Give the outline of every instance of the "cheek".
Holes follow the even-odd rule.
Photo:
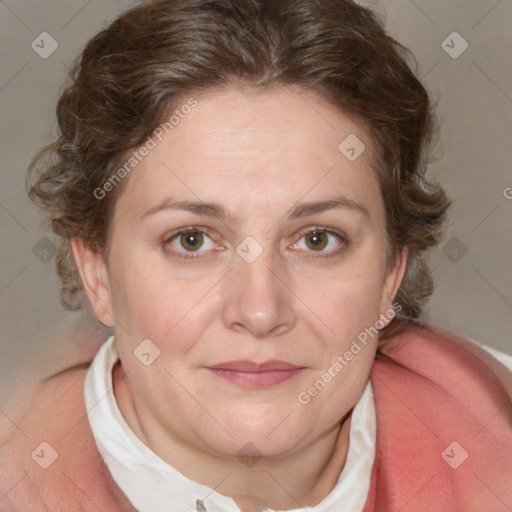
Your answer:
[[[322,319],[335,334],[324,337],[325,356],[320,378],[328,381],[329,390],[323,396],[322,401],[340,405],[345,404],[347,400],[356,400],[365,384],[375,356],[378,338],[378,328],[376,324],[379,318],[382,289],[382,280],[383,266],[367,264],[358,269],[354,265],[350,271],[336,279],[332,280],[326,292],[322,294],[319,310],[323,311]]]
[[[309,297],[308,305],[334,330],[336,334],[345,339],[356,334],[358,330],[363,329],[377,320],[379,315],[385,272],[385,262],[377,261],[360,255],[331,273],[326,279],[322,279],[318,286],[311,288],[311,282],[304,280],[301,288],[305,297]]]
[[[213,301],[215,294],[210,292],[214,281],[212,276],[199,279],[184,279],[170,273],[154,262],[150,264],[146,258],[134,259],[128,260],[113,273],[112,292],[112,304],[115,318],[122,331],[128,331],[134,343],[139,339],[150,338],[161,347],[172,346],[173,352],[186,350],[197,340],[206,327],[212,320],[215,308]]]

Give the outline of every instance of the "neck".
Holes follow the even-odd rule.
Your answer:
[[[236,457],[221,457],[202,450],[169,432],[140,404],[135,400],[121,365],[117,363],[113,369],[114,392],[118,406],[125,420],[137,437],[156,454],[188,478],[196,482],[210,487],[220,494],[233,498],[242,512],[260,512],[266,508],[279,509],[292,509],[316,505],[332,491],[344,466],[349,444],[350,414],[332,427],[318,438],[301,449],[285,457],[277,458],[263,458],[245,465]]]

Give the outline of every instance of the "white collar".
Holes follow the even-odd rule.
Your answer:
[[[84,385],[85,402],[89,421],[98,450],[116,483],[139,512],[167,512],[171,510],[180,510],[184,512],[241,512],[234,500],[218,493],[208,486],[199,484],[186,477],[148,448],[135,434],[127,424],[116,402],[112,385],[112,369],[118,358],[114,337],[112,335],[100,348],[88,370]],[[364,393],[352,412],[349,447],[345,464],[334,489],[316,506],[286,512],[344,512],[362,512],[369,490],[371,472],[375,456],[376,420],[373,391],[369,380]],[[264,512],[277,512],[267,508]]]

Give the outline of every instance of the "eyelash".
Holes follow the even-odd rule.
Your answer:
[[[305,228],[298,233],[299,239],[292,245],[295,245],[306,235],[317,231],[337,237],[342,246],[325,254],[321,254],[325,251],[306,251],[314,254],[310,256],[306,256],[307,259],[326,258],[332,258],[337,256],[350,245],[347,237],[344,233],[331,229],[319,226],[314,226]],[[191,226],[184,229],[180,229],[170,233],[166,236],[163,242],[164,249],[175,239],[182,235],[190,232],[195,233],[197,232],[207,236],[213,241],[212,237],[209,235],[210,230],[207,228],[196,226]],[[186,256],[180,251],[172,250],[173,256],[187,260],[193,260],[203,257],[200,253],[205,251],[190,252],[185,252]]]

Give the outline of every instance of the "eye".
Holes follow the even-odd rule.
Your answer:
[[[202,230],[192,227],[183,229],[173,233],[168,236],[165,241],[165,246],[171,246],[173,251],[184,257],[195,257],[193,256],[186,256],[186,253],[192,253],[205,252],[205,250],[210,250],[214,248],[215,244],[211,238]]]
[[[345,236],[340,233],[324,228],[318,228],[309,229],[306,231],[301,233],[301,238],[293,247],[305,250],[309,252],[330,253],[327,255],[334,255],[341,251],[347,244],[347,240]]]
[[[200,257],[200,254],[216,249],[216,244],[207,233],[204,228],[200,228],[191,226],[183,229],[177,230],[167,235],[163,243],[164,248],[178,257],[189,259]],[[348,241],[346,236],[330,229],[318,227],[313,227],[301,232],[299,241],[293,244],[292,248],[297,248],[310,253],[315,252],[324,257],[328,257],[336,255],[348,246]]]

